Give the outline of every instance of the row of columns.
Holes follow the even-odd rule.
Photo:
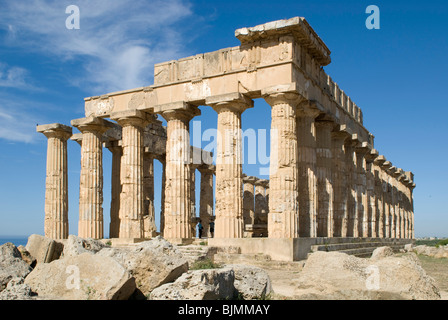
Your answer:
[[[271,137],[271,152],[268,211],[267,221],[268,237],[275,238],[318,237],[413,237],[412,176],[397,169],[343,126],[339,126],[294,90],[285,85],[262,90],[262,95],[272,108]],[[146,156],[143,141],[143,128],[155,119],[155,115],[136,110],[111,113],[111,118],[122,127],[121,146],[115,141],[107,145],[113,155],[111,222],[110,237],[131,238],[143,238],[154,234],[152,157]],[[158,107],[157,112],[167,120],[166,155],[164,165],[162,230],[165,238],[182,241],[193,237],[192,219],[195,215],[194,174],[196,168],[202,172],[200,220],[208,227],[213,211],[213,170],[205,166],[196,167],[191,161],[190,152],[189,121],[201,113],[197,107],[183,102],[176,108]],[[241,115],[248,108],[253,107],[253,101],[241,93],[206,98],[206,103],[218,113],[217,127],[218,131],[215,179],[215,238],[243,238],[244,225],[255,220],[255,216],[244,205],[243,189]],[[82,133],[79,236],[103,239],[102,182],[102,135],[111,125],[107,120],[91,117],[71,121]],[[51,126],[37,128],[48,137],[46,215],[46,225],[53,238],[67,237],[66,168],[66,142],[71,133],[71,127]]]

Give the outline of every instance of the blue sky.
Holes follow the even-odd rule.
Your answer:
[[[448,110],[446,80],[448,69],[446,54],[448,50],[448,6],[445,1],[240,1],[198,1],[176,0],[161,1],[95,0],[70,1],[52,0],[0,0],[0,235],[16,235],[43,234],[45,178],[46,138],[35,132],[36,124],[60,122],[68,125],[72,119],[83,117],[84,97],[153,84],[153,64],[165,61],[239,45],[239,41],[234,36],[235,29],[296,16],[304,16],[332,52],[332,63],[324,69],[363,111],[365,125],[375,136],[375,148],[396,166],[414,172],[417,187],[414,191],[416,236],[448,236],[448,170],[446,166],[448,157],[447,128]],[[80,150],[78,143],[69,140],[69,205],[70,233],[77,234]],[[267,129],[270,124],[270,109],[264,101],[256,100],[254,108],[243,112],[243,129]],[[110,152],[104,149],[104,201],[105,225],[109,223],[110,194]],[[372,3],[380,8],[380,30],[367,30],[365,8]],[[64,26],[68,15],[64,11],[69,4],[80,7],[80,30],[69,30]],[[216,126],[216,113],[210,108],[201,106],[202,115],[199,119],[203,130]],[[246,174],[260,176],[257,165],[244,165],[243,169]],[[156,209],[160,208],[160,185],[156,184]],[[160,181],[160,164],[155,162],[156,181]]]

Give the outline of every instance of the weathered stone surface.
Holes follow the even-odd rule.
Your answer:
[[[150,300],[205,300],[228,299],[233,297],[235,293],[234,282],[235,277],[234,272],[231,268],[223,268],[219,269],[210,269],[190,271],[185,273],[174,282],[172,283],[165,284],[153,290],[150,296]]]
[[[33,298],[33,294],[30,287],[26,284],[22,283],[24,282],[24,278],[22,277],[16,277],[11,279],[6,287],[6,289],[0,292],[0,300],[32,300]]]
[[[433,279],[427,275],[420,265],[416,256],[412,254],[401,257],[389,256],[375,260],[359,258],[338,252],[315,252],[310,255],[299,277],[295,294],[296,299],[329,299],[333,300],[346,299],[354,300],[363,299],[405,299],[428,300],[440,299],[440,293]]]
[[[22,257],[19,251],[15,245],[11,243],[6,243],[0,246],[0,291],[3,291],[7,286],[11,279],[18,277],[26,277],[30,273],[32,269],[26,262],[22,260]]]
[[[59,258],[63,250],[63,245],[62,243],[40,235],[34,234],[29,237],[27,242],[26,249],[32,256],[36,258],[38,264],[41,263],[48,263]]]
[[[64,246],[63,253],[63,257],[67,257],[76,256],[88,252],[93,254],[98,252],[102,249],[106,247],[106,245],[100,241],[89,238],[83,238],[73,235],[69,235],[69,236]]]
[[[188,270],[188,262],[182,256],[173,246],[173,245],[159,236],[151,240],[143,242],[134,249],[105,248],[96,255],[111,257],[117,261],[127,269],[135,279],[138,288],[143,294],[147,295],[155,288],[165,283],[174,281],[182,274]]]
[[[20,246],[16,248],[18,249],[20,253],[23,260],[29,265],[30,265],[33,269],[37,262],[37,261],[22,244]]]
[[[267,297],[272,291],[272,287],[270,277],[266,271],[258,267],[247,265],[226,265],[227,268],[231,268],[234,272],[235,277],[234,286],[237,292],[236,294],[240,297],[245,300],[249,300],[260,299]]]
[[[371,259],[379,259],[390,256],[393,256],[394,254],[393,250],[389,247],[385,246],[381,247],[379,247],[374,250],[371,256]]]
[[[88,253],[82,253],[82,254],[57,260],[50,263],[40,264],[26,277],[25,283],[31,287],[31,290],[41,296],[59,300],[125,300],[129,298],[135,290],[135,280],[125,268],[112,258]]]
[[[437,258],[448,258],[448,246],[442,246],[436,247],[423,245],[419,245],[419,246],[414,247],[413,246],[412,251],[418,254],[424,255]]]

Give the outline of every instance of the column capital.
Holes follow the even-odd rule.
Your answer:
[[[195,106],[184,101],[175,102],[161,105],[154,106],[154,111],[162,116],[166,121],[175,120],[182,120],[188,122],[196,116],[202,115],[198,107]]]
[[[345,140],[349,138],[351,138],[352,134],[350,129],[346,126],[348,125],[337,125],[333,130],[331,133],[332,137],[332,138],[337,139]]]
[[[376,157],[374,161],[374,164],[379,166],[382,167],[383,163],[386,162],[386,159],[384,155],[380,155]]]
[[[317,126],[330,129],[331,130],[332,130],[337,126],[335,122],[331,121],[332,120],[324,119],[322,120],[316,119],[315,124]]]
[[[208,165],[204,164],[202,165],[201,165],[197,168],[200,172],[202,174],[215,174],[216,168],[214,165]]]
[[[255,185],[258,180],[258,178],[254,176],[244,176],[243,179],[243,183],[250,183],[254,185]]]
[[[82,132],[90,132],[101,133],[101,134],[113,127],[113,124],[110,122],[101,118],[100,118],[92,116],[73,120],[72,119],[71,124],[74,128],[75,127]]]
[[[110,115],[111,119],[116,121],[121,127],[130,125],[139,127],[143,128],[147,125],[155,120],[155,115],[151,114],[138,110],[127,110],[114,112]]]
[[[278,85],[262,89],[261,92],[262,97],[264,98],[269,105],[273,106],[277,104],[287,103],[296,107],[306,99],[299,93],[299,89],[296,83],[290,83],[288,84]]]
[[[365,156],[367,162],[372,163],[379,157],[379,154],[377,150],[376,149],[372,149],[371,151],[370,149],[370,153],[369,151]]]
[[[244,112],[245,110],[254,106],[253,100],[246,96],[238,92],[234,92],[236,93],[232,93],[207,97],[205,104],[210,106],[218,113],[225,111],[230,111],[240,113]]]
[[[381,165],[381,166],[383,170],[387,170],[392,167],[392,163],[389,161],[384,161]]]
[[[360,145],[356,146],[355,151],[358,155],[364,156],[370,152],[372,148],[370,144],[367,142],[362,142]]]
[[[42,133],[48,138],[60,138],[60,139],[65,141],[69,139],[72,135],[72,128],[69,126],[64,125],[59,123],[52,123],[54,124],[38,125],[36,128],[36,132]]]
[[[269,180],[265,179],[259,179],[255,181],[255,186],[261,186],[265,188],[268,188],[269,186]]]
[[[77,142],[81,147],[82,145],[82,133],[76,133],[71,136],[70,140]]]

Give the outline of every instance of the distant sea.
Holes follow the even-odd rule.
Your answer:
[[[0,245],[10,242],[12,243],[17,247],[21,245],[26,246],[26,245],[28,241],[28,237],[24,236],[0,236]]]

